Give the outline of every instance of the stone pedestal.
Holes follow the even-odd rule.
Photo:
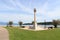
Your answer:
[[[37,28],[37,23],[34,23],[33,28],[34,29],[36,30]]]

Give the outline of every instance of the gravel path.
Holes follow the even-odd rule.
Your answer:
[[[7,30],[5,28],[1,27],[0,28],[0,40],[9,40],[9,34]]]

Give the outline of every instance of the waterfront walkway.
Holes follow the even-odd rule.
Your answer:
[[[7,30],[5,28],[1,27],[0,28],[0,40],[9,40],[9,34]]]

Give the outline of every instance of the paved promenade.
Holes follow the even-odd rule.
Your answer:
[[[0,40],[9,40],[9,34],[7,30],[5,28],[1,27],[0,28]]]

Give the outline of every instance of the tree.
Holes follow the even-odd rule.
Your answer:
[[[19,22],[20,28],[22,26],[23,22]]]
[[[59,26],[60,24],[60,20],[57,20],[58,24]]]
[[[13,24],[13,22],[12,21],[8,21],[10,22],[8,23],[11,28]]]
[[[32,24],[34,24],[34,21],[32,21]]]
[[[57,20],[53,20],[54,29],[55,28],[57,28],[58,22]]]

